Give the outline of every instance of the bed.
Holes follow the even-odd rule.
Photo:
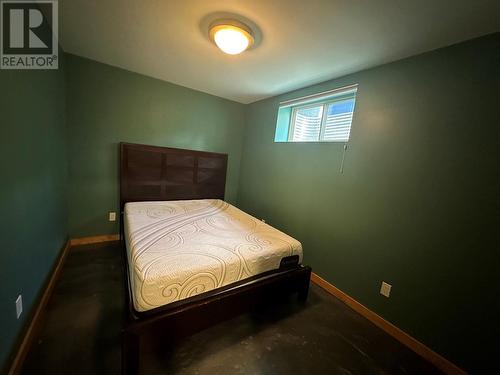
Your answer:
[[[195,332],[210,325],[239,314],[260,301],[269,301],[278,295],[298,293],[299,302],[307,299],[311,269],[302,264],[302,246],[298,241],[224,201],[227,160],[227,154],[214,153],[126,143],[120,143],[120,179],[121,235],[125,273],[126,313],[122,339],[122,374],[138,373],[140,340],[142,335],[167,328],[172,336]]]

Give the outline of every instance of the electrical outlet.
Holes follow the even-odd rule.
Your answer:
[[[16,316],[18,320],[21,315],[23,310],[22,299],[22,295],[19,295],[16,300],[15,302],[16,308]]]
[[[109,221],[112,222],[116,221],[116,212],[109,212]]]
[[[391,291],[392,285],[389,284],[385,282],[383,282],[381,283],[380,294],[388,298],[390,297],[390,293]]]

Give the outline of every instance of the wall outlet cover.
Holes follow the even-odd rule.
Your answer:
[[[16,300],[15,302],[16,308],[16,316],[18,320],[21,315],[23,310],[22,299],[22,295],[19,295]]]
[[[392,285],[389,284],[385,282],[382,282],[380,290],[380,294],[388,298],[390,297],[390,293],[391,291]]]
[[[109,221],[113,222],[116,221],[116,212],[109,212]]]

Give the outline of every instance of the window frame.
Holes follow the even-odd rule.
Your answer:
[[[354,109],[353,109],[351,121],[349,128],[349,136],[347,140],[324,140],[324,134],[326,129],[326,125],[328,106],[336,102],[347,100],[347,98],[343,98],[331,98],[330,99],[313,103],[300,104],[292,107],[292,108],[288,133],[288,143],[312,143],[316,142],[321,143],[347,143],[350,138],[350,133],[354,116]],[[322,116],[320,124],[320,130],[318,139],[309,141],[303,140],[296,141],[293,139],[294,135],[297,111],[303,109],[313,108],[315,107],[322,107]],[[354,101],[356,101],[356,96],[354,93]]]

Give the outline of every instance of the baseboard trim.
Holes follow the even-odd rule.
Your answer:
[[[433,364],[442,371],[447,374],[457,374],[466,375],[467,373],[454,364],[411,336],[366,307],[339,289],[316,274],[312,272],[311,277],[311,281],[340,300],[352,309],[357,312],[390,335],[422,357]]]
[[[66,258],[69,252],[70,246],[70,242],[68,239],[62,249],[50,276],[40,299],[33,309],[35,309],[26,329],[23,336],[8,372],[9,375],[16,375],[20,373],[24,360],[35,337],[40,327],[40,325],[45,308],[49,300],[60,274]]]
[[[120,238],[119,234],[113,234],[109,235],[103,235],[87,237],[79,238],[72,238],[70,241],[70,245],[73,246],[91,244],[106,242],[114,241],[118,241]]]

